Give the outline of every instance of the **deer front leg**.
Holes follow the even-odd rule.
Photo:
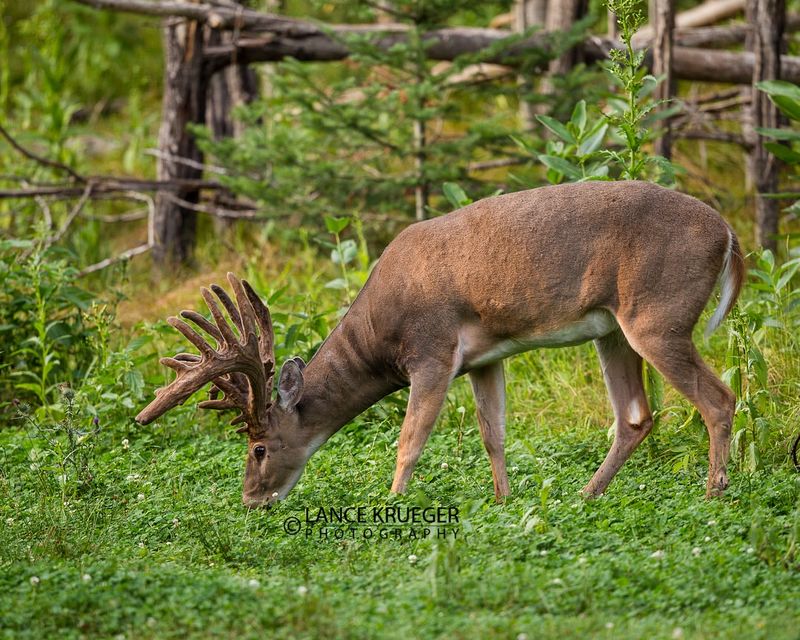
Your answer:
[[[424,366],[420,371],[411,374],[410,394],[405,418],[402,425],[398,445],[397,464],[391,491],[398,494],[403,493],[444,402],[452,375],[451,369],[441,366]]]
[[[508,478],[506,468],[504,447],[505,433],[505,384],[503,366],[504,362],[500,361],[472,371],[470,377],[475,398],[481,435],[491,463],[495,496],[496,500],[500,502],[510,494]]]
[[[603,493],[615,475],[652,429],[652,417],[647,401],[642,378],[642,359],[631,347],[624,336],[619,330],[610,335],[595,341],[610,399],[616,420],[616,426],[614,440],[607,456],[590,481],[581,491],[587,497],[595,497]]]

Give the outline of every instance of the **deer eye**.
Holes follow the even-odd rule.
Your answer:
[[[266,448],[262,445],[257,445],[254,449],[254,454],[256,458],[260,460],[265,456],[266,452]]]

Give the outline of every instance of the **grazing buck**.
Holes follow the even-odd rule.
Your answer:
[[[708,324],[711,331],[719,325],[734,304],[742,284],[744,266],[736,236],[716,211],[694,198],[644,182],[592,182],[546,187],[486,199],[444,216],[411,225],[387,247],[352,306],[306,366],[300,358],[290,358],[281,368],[275,402],[271,395],[274,370],[273,333],[269,312],[248,283],[228,275],[237,304],[217,285],[211,287],[230,318],[230,326],[209,290],[201,291],[215,323],[190,310],[180,314],[216,340],[216,348],[184,321],[171,316],[168,321],[199,350],[200,355],[182,353],[161,361],[177,372],[177,379],[157,393],[157,398],[136,417],[141,424],[149,423],[211,381],[213,399],[200,403],[200,408],[241,410],[235,421],[249,437],[242,501],[249,506],[267,505],[288,495],[313,453],[345,423],[388,394],[410,384],[410,396],[399,439],[392,492],[403,493],[454,378],[468,372],[474,390],[480,431],[491,463],[496,499],[510,494],[504,455],[505,417],[503,358],[538,347],[568,346],[594,339],[616,420],[616,433],[610,452],[582,492],[588,496],[598,496],[653,427],[642,379],[642,357],[649,362],[697,407],[711,436],[707,496],[720,495],[728,484],[726,469],[735,396],[703,362],[692,341],[692,330],[719,280],[722,300]]]

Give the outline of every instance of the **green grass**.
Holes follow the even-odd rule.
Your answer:
[[[800,590],[797,549],[800,520],[800,478],[781,453],[762,471],[747,475],[734,466],[729,494],[722,500],[704,500],[706,440],[701,426],[692,421],[680,428],[689,409],[679,402],[665,412],[662,423],[619,474],[605,497],[587,503],[577,493],[606,454],[610,416],[592,347],[527,354],[514,360],[509,373],[510,413],[508,456],[513,496],[505,505],[493,504],[490,468],[480,441],[466,382],[457,381],[402,504],[457,506],[461,515],[457,539],[323,539],[285,533],[282,522],[307,508],[387,504],[401,415],[393,403],[385,403],[339,433],[314,457],[296,490],[274,510],[249,512],[240,505],[243,441],[217,420],[197,419],[190,407],[146,429],[124,421],[102,428],[92,455],[93,483],[63,500],[55,474],[32,470],[28,452],[35,443],[23,429],[0,431],[0,636],[7,638],[355,637],[542,638],[799,638]]]

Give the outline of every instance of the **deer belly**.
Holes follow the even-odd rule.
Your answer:
[[[479,327],[469,327],[460,332],[459,337],[462,359],[462,370],[474,369],[503,359],[512,355],[536,348],[572,346],[607,335],[618,328],[615,318],[608,310],[593,310],[576,321],[567,324],[557,329],[546,332],[535,332],[529,335],[524,335],[498,340],[485,335]]]

